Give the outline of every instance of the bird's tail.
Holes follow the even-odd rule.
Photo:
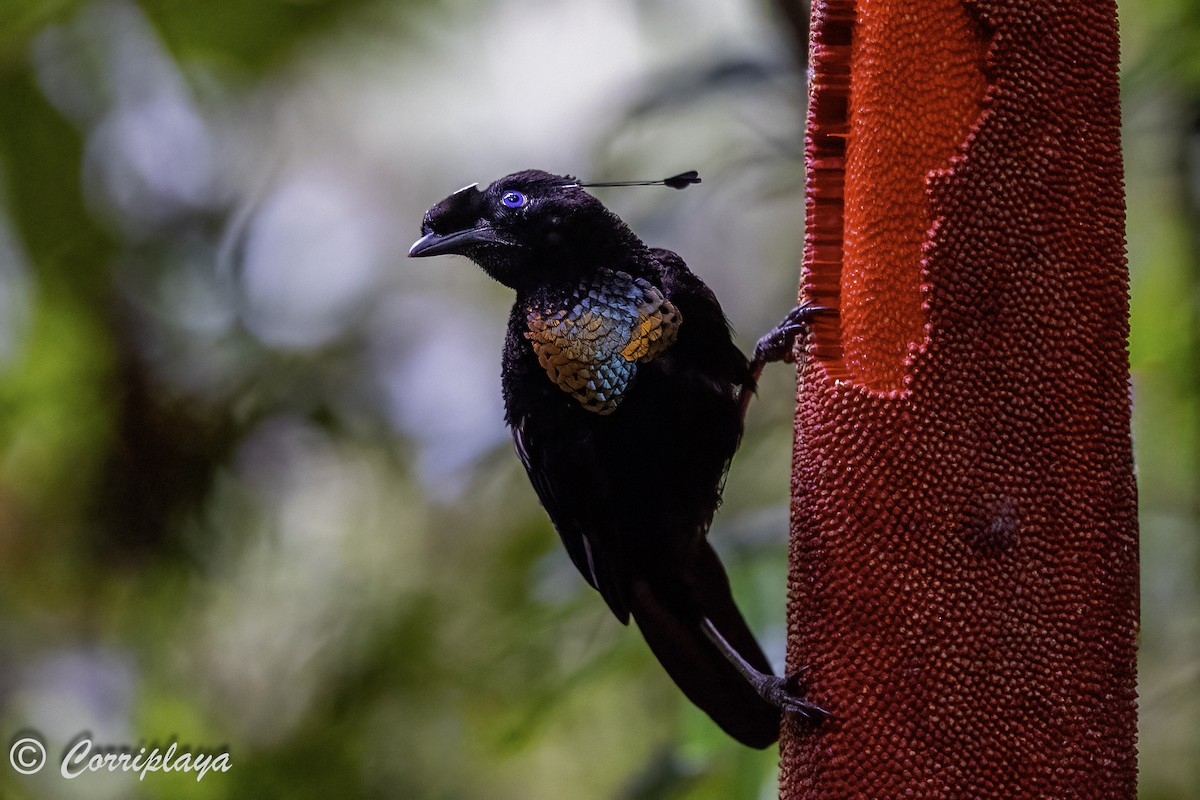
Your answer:
[[[734,649],[753,667],[766,674],[773,674],[770,665],[734,602],[723,567],[707,543],[701,543],[703,554],[697,567],[704,575],[692,575],[704,589],[703,597],[677,591],[664,591],[645,581],[635,582],[627,596],[630,610],[650,648],[683,693],[732,737],[751,747],[764,748],[778,740],[782,713],[778,707],[764,700],[704,632],[702,622],[705,615]]]

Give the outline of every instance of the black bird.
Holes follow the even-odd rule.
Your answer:
[[[655,655],[684,693],[738,741],[765,748],[779,737],[781,707],[816,722],[826,713],[800,698],[795,681],[776,677],[734,602],[725,570],[705,537],[720,499],[724,476],[742,435],[744,410],[765,362],[785,359],[819,307],[801,305],[759,343],[752,362],[733,344],[728,323],[714,293],[670,250],[649,248],[613,213],[573,178],[532,170],[506,176],[480,191],[475,184],[456,192],[427,211],[410,257],[459,253],[516,293],[503,352],[503,399],[518,455],[576,567],[623,624],[632,616]],[[658,182],[679,188],[699,179],[688,173]]]

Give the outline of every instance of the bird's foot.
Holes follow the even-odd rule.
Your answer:
[[[779,361],[794,362],[794,346],[797,338],[807,332],[816,317],[825,314],[837,314],[837,309],[804,303],[791,310],[781,322],[759,340],[755,348],[753,361],[756,366]]]
[[[831,715],[827,710],[803,699],[800,684],[802,670],[783,678],[764,675],[761,682],[756,682],[755,690],[768,702],[779,707],[785,712],[798,716],[812,723],[820,723]]]
[[[797,715],[815,724],[830,716],[826,710],[807,701],[802,698],[801,679],[806,669],[805,667],[783,678],[761,672],[745,660],[743,656],[730,646],[726,639],[708,618],[702,620],[702,630],[730,662],[764,700],[780,708],[785,712]]]
[[[834,315],[838,313],[837,309],[813,305],[806,302],[792,309],[782,321],[760,339],[756,345],[748,374],[741,388],[739,402],[741,415],[744,419],[750,401],[766,364],[781,361],[792,363],[796,360],[794,350],[796,340],[810,329],[813,319],[824,314]]]

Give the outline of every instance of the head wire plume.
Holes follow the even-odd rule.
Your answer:
[[[576,182],[564,185],[567,187],[578,187],[582,188],[597,187],[650,186],[655,185],[662,185],[679,190],[683,189],[690,185],[702,183],[697,171],[691,170],[661,180],[643,181],[590,182]]]

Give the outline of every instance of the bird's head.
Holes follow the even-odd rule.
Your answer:
[[[648,253],[645,246],[616,215],[611,213],[573,178],[530,169],[509,175],[481,190],[475,185],[464,187],[432,207],[423,218],[421,238],[413,244],[408,254],[412,258],[454,253],[468,257],[499,282],[519,290],[560,280],[565,282],[598,267],[628,268],[627,260],[640,258]]]

